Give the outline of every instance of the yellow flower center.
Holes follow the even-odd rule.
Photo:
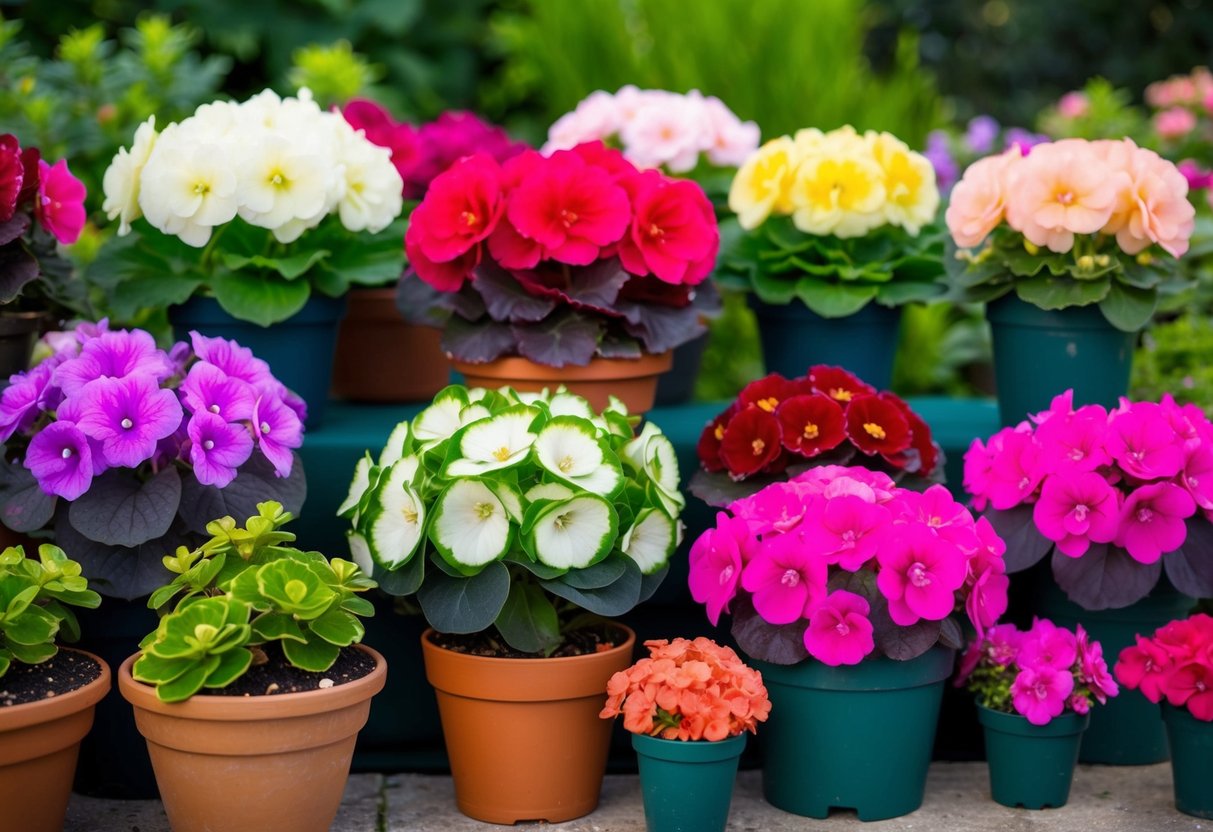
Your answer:
[[[506,446],[502,446],[493,452],[493,457],[500,462],[505,462],[511,455],[510,449]]]
[[[418,513],[414,508],[405,507],[402,511],[402,516],[407,524],[414,525],[418,522]]]
[[[281,169],[276,168],[270,172],[267,178],[267,182],[272,186],[281,189],[290,185]]]
[[[804,427],[803,432],[803,437],[810,440],[818,438],[820,432],[818,426],[811,422],[807,422]]]
[[[474,228],[478,223],[478,218],[477,214],[471,211],[463,211],[460,216],[464,223],[469,228]]]
[[[758,400],[756,403],[759,408],[769,413],[774,411],[779,404],[779,400],[775,397],[769,397]]]
[[[571,455],[567,455],[559,461],[557,466],[562,473],[568,473],[574,465],[574,460]]]
[[[206,196],[211,189],[209,183],[204,181],[200,181],[195,183],[192,190],[195,195],[202,196]]]
[[[649,228],[647,233],[650,238],[659,238],[664,236],[664,230],[656,224],[652,223]]]
[[[852,400],[853,396],[852,392],[843,388],[834,388],[829,390],[830,397],[837,401],[844,402],[848,402]]]
[[[867,422],[862,424],[864,429],[871,437],[880,440],[886,439],[886,432],[878,423]]]
[[[574,212],[565,209],[561,209],[559,216],[562,223],[566,229],[568,228],[578,220],[578,215]]]
[[[474,505],[474,512],[479,520],[486,520],[493,516],[494,512],[494,508],[492,504],[488,502],[481,502]]]
[[[722,441],[724,436],[725,432],[724,426],[719,424],[715,427],[714,434],[717,441]]]
[[[761,439],[754,439],[751,444],[754,456],[761,456],[765,449],[766,443]]]

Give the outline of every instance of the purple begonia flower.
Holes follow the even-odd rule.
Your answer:
[[[155,454],[159,441],[176,431],[183,417],[182,407],[173,391],[160,388],[151,376],[135,375],[118,379],[98,378],[82,392],[80,406],[81,412],[77,424],[88,436],[101,442],[105,458],[111,466],[135,467]]]
[[[1040,144],[1051,142],[1049,137],[1042,134],[1038,134],[1019,127],[1010,127],[1004,135],[1004,150],[1008,150],[1014,147],[1018,146],[1021,155],[1028,156],[1032,148]]]
[[[200,410],[193,415],[188,424],[188,434],[191,441],[190,458],[195,475],[201,484],[225,488],[236,476],[238,467],[250,458],[253,447],[253,440],[246,426],[229,423],[219,416],[206,410]]]
[[[56,370],[53,381],[69,396],[76,395],[86,384],[101,378],[120,379],[136,375],[148,376],[155,382],[172,376],[174,369],[166,354],[157,348],[151,335],[141,330],[103,333],[85,342],[79,356],[63,363]]]
[[[946,191],[954,185],[959,176],[959,168],[952,155],[949,145],[949,138],[947,132],[942,130],[935,130],[928,135],[926,148],[923,154],[932,165],[935,171],[938,185],[941,190]]]
[[[202,361],[212,364],[229,376],[259,387],[274,381],[268,365],[265,361],[255,357],[250,349],[240,346],[237,342],[226,339],[206,337],[192,330],[190,336],[194,352]]]
[[[969,121],[965,137],[965,142],[974,153],[981,155],[987,154],[992,150],[1000,129],[999,121],[988,115],[979,115]]]
[[[254,429],[261,451],[274,466],[278,477],[284,477],[290,474],[293,463],[291,449],[301,447],[303,434],[302,424],[295,411],[287,404],[275,396],[261,396],[254,406],[253,423]]]
[[[110,332],[109,323],[108,318],[103,318],[95,323],[86,321],[80,323],[75,326],[74,331],[76,337],[81,344],[98,337],[103,334]]]
[[[25,455],[24,465],[34,476],[45,493],[62,497],[68,500],[75,500],[87,491],[94,475],[91,445],[84,433],[73,422],[57,421],[46,426],[32,438]]]
[[[25,373],[13,375],[9,380],[9,384],[0,396],[0,442],[6,441],[15,433],[30,427],[45,407],[45,399],[53,368],[40,364]]]
[[[306,401],[300,396],[287,388],[279,382],[278,385],[282,391],[280,396],[282,400],[296,415],[301,425],[306,423],[307,419],[308,410]]]
[[[255,391],[248,382],[230,376],[216,366],[206,362],[198,362],[191,368],[180,388],[186,408],[193,412],[207,412],[221,417],[227,422],[251,419],[256,396]]]
[[[59,358],[61,362],[77,355],[79,351],[79,341],[74,330],[46,332],[41,339],[51,351],[53,357]]]
[[[176,342],[170,349],[168,355],[170,361],[174,367],[174,375],[180,376],[185,374],[186,367],[193,357],[193,351],[191,346],[184,342]]]
[[[82,405],[83,397],[66,398],[56,411],[56,419],[60,422],[64,421],[76,424],[84,411]],[[92,438],[87,438],[92,452],[93,477],[98,476],[106,471],[110,467],[105,458],[101,442]]]
[[[175,432],[158,441],[155,453],[152,458],[154,467],[158,468],[186,458],[182,452],[189,440],[186,420],[182,422]]]

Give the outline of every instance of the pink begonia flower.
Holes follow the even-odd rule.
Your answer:
[[[1043,485],[1039,499],[1033,509],[1033,521],[1042,535],[1056,543],[1059,550],[1070,557],[1079,557],[1086,553],[1091,543],[1108,543],[1115,539],[1120,527],[1120,492],[1108,483],[1104,477],[1097,473],[1063,469],[1051,475]]]
[[[928,620],[943,620],[954,610],[956,591],[964,585],[966,574],[966,559],[954,544],[936,536],[923,526],[909,525],[889,537],[878,553],[880,567],[876,584],[889,601],[889,613],[893,621],[900,626],[909,626],[924,618]]]
[[[1058,100],[1057,109],[1060,114],[1067,118],[1080,118],[1088,112],[1090,104],[1087,95],[1081,91],[1072,91],[1065,94]]]
[[[1183,442],[1187,450],[1203,444],[1213,445],[1213,425],[1200,407],[1194,403],[1180,404],[1176,402],[1170,393],[1164,393],[1160,400],[1159,404],[1176,434]]]
[[[967,551],[978,545],[973,528],[973,517],[965,507],[956,501],[945,486],[936,484],[921,492],[904,490],[895,502],[901,519],[923,524],[935,534],[954,543]]]
[[[1167,139],[1177,139],[1187,135],[1196,127],[1197,121],[1196,117],[1188,108],[1176,106],[1160,111],[1154,115],[1154,128],[1160,137]]]
[[[1100,704],[1105,704],[1108,698],[1118,696],[1119,688],[1110,673],[1103,655],[1102,645],[1097,641],[1091,640],[1086,630],[1079,623],[1075,630],[1080,668],[1080,680],[1087,685]]]
[[[1078,659],[1078,644],[1075,634],[1068,630],[1057,626],[1047,619],[1035,619],[1030,630],[1024,635],[1019,645],[1018,663],[1022,667],[1040,668],[1046,666],[1059,671],[1069,671]]]
[[[963,457],[963,475],[962,482],[965,489],[971,496],[971,505],[975,511],[980,512],[985,510],[989,502],[990,473],[995,455],[994,451],[979,439],[974,439]]]
[[[895,485],[890,477],[885,473],[861,467],[849,467],[834,465],[824,465],[811,468],[789,480],[806,493],[825,494],[830,497],[852,494],[871,502],[885,503],[892,499]]]
[[[1053,718],[1062,713],[1074,687],[1074,678],[1068,669],[1061,670],[1045,665],[1041,667],[1022,669],[1011,686],[1012,702],[1017,712],[1024,716],[1034,725],[1045,725]]]
[[[890,514],[886,508],[851,495],[829,499],[817,499],[811,503],[800,528],[808,546],[828,563],[835,564],[848,571],[857,571],[877,554],[890,523]]]
[[[996,623],[1007,610],[1010,579],[1002,570],[989,568],[979,573],[969,590],[969,594],[965,601],[966,613],[979,638],[990,627]]]
[[[839,590],[832,593],[814,609],[810,615],[809,625],[804,634],[804,644],[810,655],[827,665],[834,666],[858,664],[874,650],[873,627],[868,617],[870,606],[866,599],[851,592]]]
[[[621,109],[612,93],[597,90],[578,103],[574,110],[562,116],[549,128],[548,139],[541,152],[548,155],[559,150],[567,150],[585,142],[605,139],[615,134],[621,125]]]
[[[1174,477],[1183,468],[1185,460],[1184,448],[1162,407],[1153,402],[1135,402],[1111,415],[1106,446],[1117,463],[1128,475],[1144,480]]]
[[[1186,254],[1194,227],[1195,209],[1187,197],[1189,187],[1187,181],[1174,164],[1150,150],[1137,147],[1129,138],[1119,142],[1096,142],[1116,170],[1120,188],[1114,210],[1103,229],[1103,233],[1116,236],[1117,243],[1127,254],[1136,254],[1156,243],[1174,257]]]
[[[952,190],[945,216],[946,224],[957,246],[964,248],[977,247],[1003,221],[1009,195],[1009,177],[1015,165],[1022,164],[1019,150],[1013,149],[1002,154],[981,159],[969,166],[961,179]]]
[[[759,147],[761,135],[759,126],[753,121],[742,122],[721,100],[713,96],[709,96],[704,99],[704,106],[710,133],[710,140],[707,144],[708,159],[712,164],[725,167],[738,167]]]
[[[638,276],[650,274],[667,283],[693,285],[702,281],[712,270],[719,247],[719,233],[711,204],[698,184],[684,180],[670,180],[654,170],[628,176],[622,183],[629,193],[634,214],[629,231],[620,242],[618,253],[625,269]]]
[[[649,98],[620,128],[620,136],[628,159],[640,167],[664,166],[672,173],[686,173],[696,166],[701,148],[701,138],[708,134],[709,126],[701,101],[690,97],[658,91],[649,91]]]
[[[1213,446],[1202,445],[1189,452],[1179,481],[1200,508],[1207,510],[1213,509]]]
[[[1008,666],[1017,661],[1020,647],[1023,641],[1025,634],[1012,624],[1002,624],[991,627],[986,636],[986,653],[990,660],[1001,666]]]
[[[1081,694],[1075,693],[1070,698],[1068,702],[1069,708],[1077,714],[1084,715],[1090,711],[1090,704],[1087,698]]]
[[[978,635],[970,644],[966,651],[961,657],[953,683],[953,687],[962,687],[977,667],[985,653],[982,635]]]
[[[1046,460],[1039,446],[1030,432],[1013,429],[1004,429],[990,439],[989,448],[995,453],[989,472],[987,494],[991,505],[997,510],[1007,510],[1030,500],[1045,474]]]
[[[61,243],[67,245],[77,242],[86,220],[85,202],[86,190],[84,184],[71,173],[65,160],[60,160],[52,166],[39,159],[38,164],[39,175],[35,208],[35,213],[41,225]]]
[[[1073,246],[1075,234],[1092,234],[1101,230],[1111,217],[1126,174],[1109,167],[1082,140],[1063,140],[1034,147],[1032,153],[1016,164],[1009,183],[1006,210],[1008,224],[1032,243],[1058,253],[1069,252]]]
[[[1168,702],[1175,707],[1186,706],[1193,716],[1202,721],[1213,721],[1213,665],[1193,661],[1175,668],[1168,675],[1165,684],[1165,691]]]
[[[734,502],[728,508],[733,515],[746,523],[751,534],[755,536],[764,535],[774,532],[786,532],[794,528],[801,522],[806,510],[806,504],[796,486],[788,483],[774,483],[751,496]]]
[[[705,604],[708,617],[713,625],[718,624],[721,613],[728,611],[729,604],[736,594],[742,572],[755,540],[745,521],[722,512],[717,515],[715,527],[707,529],[694,543],[689,554],[689,588],[695,602]]]
[[[1163,689],[1170,663],[1170,658],[1165,648],[1146,637],[1135,635],[1136,644],[1122,649],[1114,669],[1117,680],[1127,688],[1133,690],[1139,690],[1150,702],[1159,703],[1163,697]]]
[[[1126,499],[1121,512],[1120,529],[1114,542],[1125,549],[1133,559],[1146,564],[1155,563],[1163,554],[1173,551],[1182,545],[1187,535],[1185,520],[1196,512],[1196,505],[1190,494],[1181,487],[1169,482],[1160,482],[1136,488]]]
[[[1108,415],[1106,409],[1097,405],[1087,405],[1071,413],[1055,415],[1039,424],[1035,433],[1036,439],[1053,471],[1065,467],[1082,471],[1093,471],[1112,462],[1104,444],[1108,428]]]
[[[807,616],[816,603],[826,595],[827,565],[824,559],[811,553],[801,535],[795,532],[765,538],[742,574],[742,587],[752,594],[755,610],[768,623],[777,625],[791,623]]]

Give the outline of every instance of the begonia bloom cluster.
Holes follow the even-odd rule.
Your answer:
[[[600,717],[607,718],[624,717],[624,728],[630,732],[672,740],[695,741],[700,740],[717,741],[746,732],[756,733],[757,723],[767,720],[771,705],[760,673],[744,664],[733,650],[706,638],[655,640],[645,641],[650,656],[613,675],[607,685],[608,699]]]
[[[962,660],[955,685],[965,685],[976,693],[980,704],[991,709],[1024,716],[1032,725],[1044,725],[1067,711],[1086,715],[1094,703],[1104,704],[1120,690],[1109,672],[1100,643],[1092,640],[1080,624],[1074,632],[1057,626],[1047,619],[1035,619],[1030,629],[1022,632],[1012,624],[995,625],[981,638],[974,640]]]
[[[1160,628],[1150,637],[1136,636],[1136,644],[1123,649],[1114,668],[1116,677],[1126,688],[1140,691],[1150,702],[1159,703],[1165,699],[1172,706],[1186,708],[1197,719],[1208,722],[1213,721],[1213,618],[1206,614],[1196,614],[1185,620],[1173,621]]]
[[[22,148],[16,136],[7,133],[0,136],[0,245],[6,245],[25,234],[30,224],[27,220],[13,220],[27,209],[39,225],[60,243],[71,244],[77,240],[85,224],[86,214],[84,203],[86,192],[84,184],[71,173],[65,159],[50,164],[43,160],[38,149],[33,147]]]

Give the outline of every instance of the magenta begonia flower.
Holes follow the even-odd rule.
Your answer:
[[[804,634],[804,644],[810,655],[827,665],[833,666],[858,664],[874,650],[873,627],[868,617],[870,606],[866,599],[851,592],[839,590],[832,593],[811,612],[809,625]]]
[[[1130,556],[1142,563],[1149,564],[1158,561],[1161,556],[1180,547],[1188,535],[1185,520],[1196,512],[1196,505],[1190,494],[1181,487],[1169,482],[1159,482],[1137,488],[1125,500],[1121,513],[1120,528],[1114,542],[1127,550]]]
[[[1131,476],[1144,480],[1167,478],[1177,475],[1184,466],[1185,458],[1183,445],[1162,407],[1153,402],[1137,402],[1110,417],[1107,439],[1108,450],[1122,469]]]
[[[274,379],[268,365],[264,360],[255,358],[251,350],[227,339],[206,337],[192,330],[190,336],[193,349],[198,358],[205,362],[212,364],[229,376],[246,382],[256,387],[274,383]]]
[[[1115,539],[1120,526],[1120,492],[1108,483],[1099,473],[1062,469],[1050,476],[1042,488],[1040,497],[1033,510],[1033,521],[1043,536],[1056,542],[1058,550],[1071,557],[1078,557],[1086,553],[1091,543],[1107,543]]]
[[[191,442],[190,459],[196,477],[201,484],[224,488],[236,477],[238,467],[248,460],[252,453],[253,441],[248,429],[245,425],[230,424],[221,417],[206,410],[202,410],[195,413],[189,422],[187,430]]]
[[[185,406],[192,412],[208,412],[230,422],[251,419],[256,396],[254,389],[248,382],[229,376],[216,366],[206,362],[199,362],[192,367],[180,387]]]
[[[74,424],[67,421],[57,421],[46,426],[33,437],[26,451],[24,463],[37,480],[43,492],[70,500],[75,500],[88,490],[94,476],[92,452],[87,436]]]
[[[9,384],[0,396],[0,442],[6,441],[15,433],[31,426],[44,407],[44,400],[53,369],[45,364],[39,364],[27,372],[10,377]]]
[[[721,613],[727,611],[730,602],[735,597],[749,549],[753,546],[755,539],[751,534],[745,521],[720,512],[717,516],[717,527],[708,529],[694,542],[689,555],[689,586],[693,598],[696,602],[705,604],[708,617],[713,625],[718,624]]]
[[[1054,470],[1067,467],[1090,472],[1111,461],[1104,443],[1108,429],[1108,415],[1106,409],[1097,405],[1087,405],[1072,413],[1054,415],[1040,424],[1035,433],[1036,439]]]
[[[89,383],[101,378],[120,379],[136,375],[148,376],[157,382],[173,375],[174,367],[166,354],[157,348],[151,335],[143,330],[103,332],[84,343],[78,356],[63,363],[56,368],[53,381],[68,396],[74,396]]]
[[[1111,676],[1103,654],[1102,644],[1092,640],[1080,623],[1075,630],[1080,668],[1080,680],[1086,684],[1100,704],[1106,703],[1107,699],[1118,695],[1119,687]]]
[[[824,558],[810,553],[801,534],[794,532],[766,538],[742,572],[742,587],[753,595],[753,603],[756,611],[768,623],[777,625],[791,623],[807,616],[816,603],[824,597],[827,579],[827,565]]]
[[[856,571],[875,556],[891,520],[889,512],[885,507],[864,500],[857,496],[846,495],[830,499],[814,499],[801,526],[806,544],[816,553],[822,555],[827,563],[838,564],[845,570]]]
[[[1013,704],[1017,712],[1024,716],[1034,725],[1046,725],[1052,718],[1061,714],[1074,687],[1074,679],[1069,669],[1061,670],[1045,665],[1041,667],[1022,669],[1012,684],[1011,689]]]
[[[995,455],[994,451],[979,439],[974,439],[965,454],[963,461],[963,475],[962,482],[965,489],[972,496],[971,503],[974,510],[980,512],[985,510],[989,501],[990,475]]]
[[[992,662],[1004,667],[1009,666],[1018,659],[1020,647],[1025,634],[1012,624],[1003,624],[992,626],[986,635],[986,652]]]
[[[254,430],[260,450],[273,465],[279,478],[289,476],[293,465],[293,457],[291,450],[302,446],[303,434],[302,424],[296,412],[278,397],[262,395],[254,405],[253,420]]]
[[[1008,510],[1030,499],[1045,473],[1046,461],[1031,432],[1005,429],[989,439],[988,450],[994,454],[989,468],[987,495],[991,505],[998,510]]]
[[[887,538],[878,555],[880,570],[877,577],[878,587],[888,600],[890,617],[900,626],[911,626],[921,619],[942,620],[952,612],[955,604],[955,592],[964,584],[966,575],[966,558],[956,545],[936,535],[922,525],[908,525]]]
[[[1180,482],[1200,508],[1207,510],[1213,509],[1213,446],[1201,444],[1188,452]]]
[[[122,378],[100,378],[91,383],[81,394],[80,413],[77,425],[87,436],[100,442],[106,461],[112,466],[135,467],[155,453],[159,440],[171,435],[179,426],[184,415],[174,391],[160,388],[151,376],[135,375]]]
[[[1075,634],[1064,628],[1058,627],[1047,619],[1035,619],[1031,628],[1024,636],[1020,644],[1018,660],[1021,667],[1039,668],[1047,666],[1059,671],[1069,671],[1078,659],[1078,646]]]
[[[738,518],[745,521],[751,534],[756,536],[776,532],[785,532],[797,526],[801,521],[805,513],[805,501],[798,489],[790,483],[774,483],[749,497],[738,500],[729,506],[729,510]]]
[[[84,226],[86,218],[85,205],[86,189],[83,183],[70,172],[66,160],[60,160],[52,166],[39,159],[38,193],[35,202],[35,213],[41,225],[61,243],[67,245],[76,242]]]
[[[1009,577],[999,569],[988,568],[978,574],[974,580],[965,603],[966,612],[979,638],[983,636],[987,629],[996,623],[1007,610],[1008,602]]]

